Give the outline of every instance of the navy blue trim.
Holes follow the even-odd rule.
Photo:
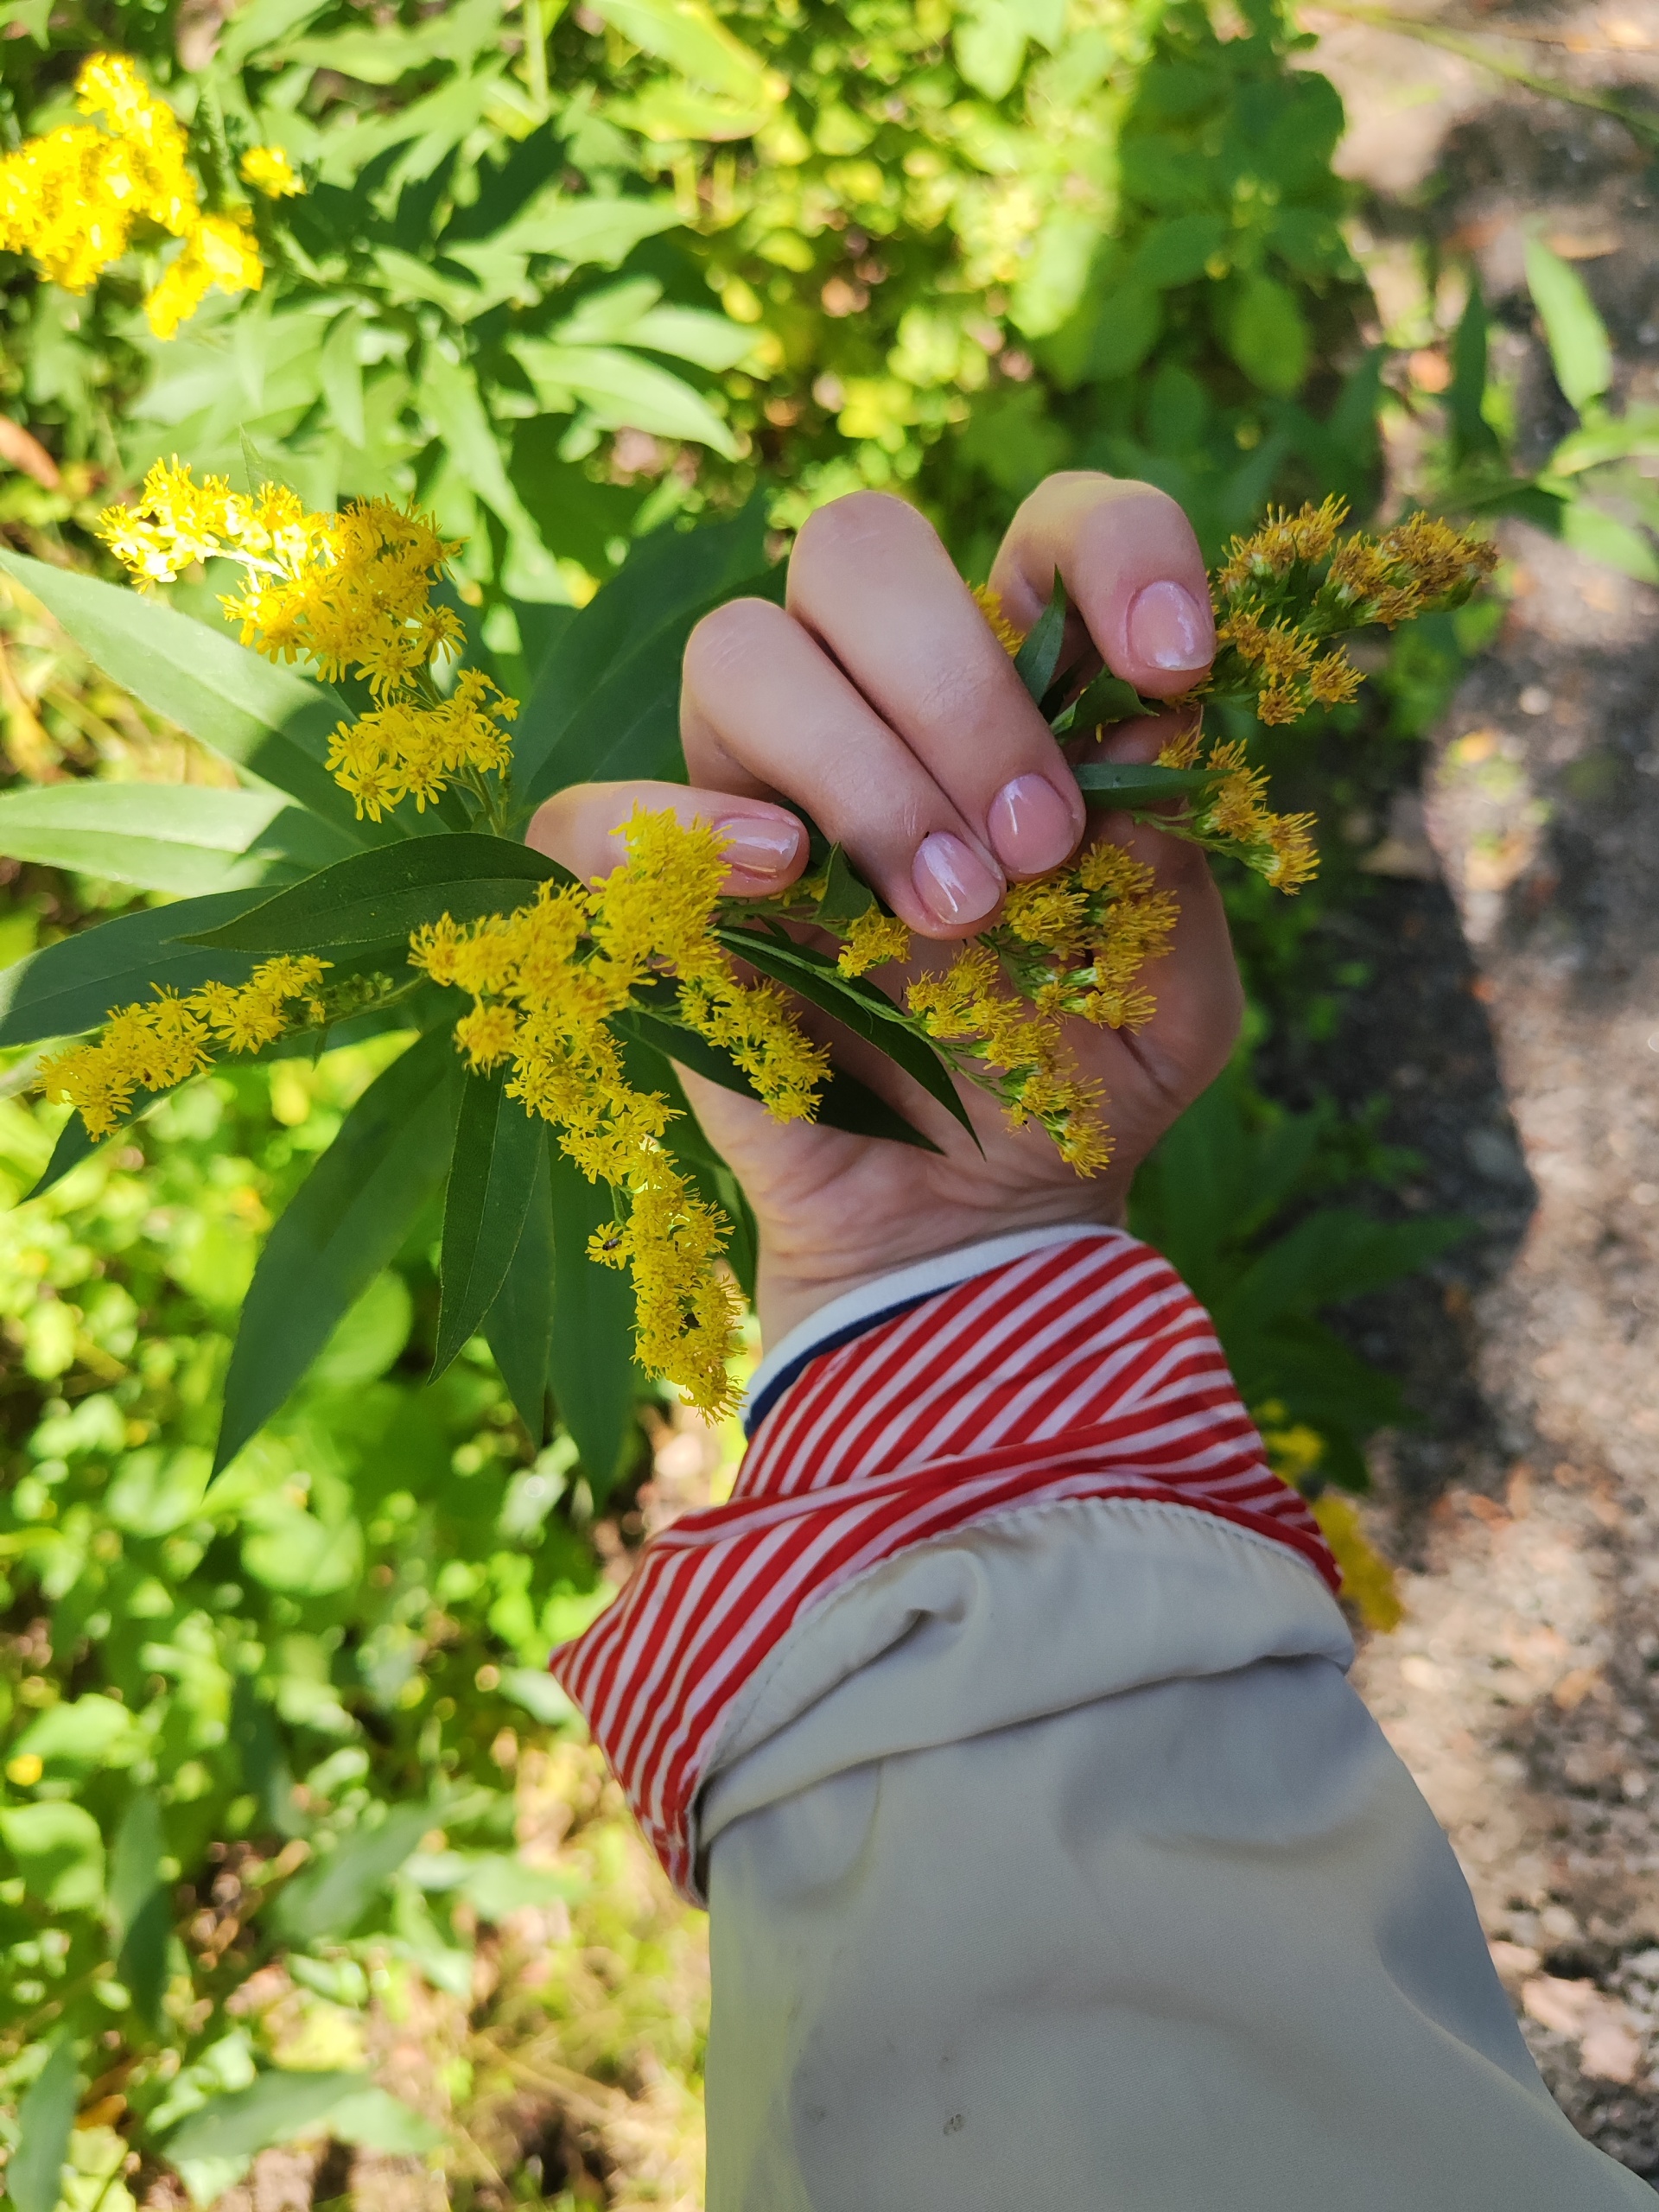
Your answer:
[[[785,1364],[743,1412],[742,1423],[746,1441],[787,1389],[813,1362],[852,1341],[862,1334],[938,1295],[940,1288],[949,1285],[932,1287],[848,1323],[818,1340]]]

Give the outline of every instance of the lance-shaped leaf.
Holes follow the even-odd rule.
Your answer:
[[[143,1790],[130,1801],[118,1831],[111,1864],[107,1896],[122,1938],[117,1969],[140,2018],[153,2030],[159,2028],[167,1980],[167,1953],[172,1923],[170,1891],[162,1872],[165,1842],[159,1805],[154,1795]]]
[[[815,910],[815,918],[827,925],[845,925],[864,915],[876,902],[875,894],[854,868],[842,847],[838,842],[831,847],[825,866],[825,889]]]
[[[551,1138],[545,1124],[538,1124],[539,1142],[532,1159],[530,1190],[518,1240],[499,1291],[483,1322],[484,1333],[514,1405],[534,1443],[538,1446],[546,1440],[549,1357],[552,1328],[555,1266],[549,1152]]]
[[[291,1880],[277,1897],[270,1913],[271,1924],[281,1936],[306,1945],[325,1936],[344,1937],[351,1933],[391,1878],[419,1846],[422,1836],[442,1818],[433,1805],[406,1804],[391,1808],[376,1827],[355,1830],[324,1857],[320,1857]]]
[[[298,879],[360,849],[343,829],[284,800],[278,792],[85,780],[0,793],[0,852],[12,858],[61,868],[191,897]]]
[[[278,2068],[263,2074],[245,2088],[211,2098],[181,2122],[166,2142],[166,2157],[190,2179],[207,2168],[196,2184],[212,2196],[217,2183],[206,2177],[224,2162],[240,2164],[261,2151],[326,2130],[335,2140],[409,2155],[429,2152],[442,2139],[440,2129],[359,2072]]]
[[[61,2179],[79,2097],[79,2074],[73,2038],[66,2033],[56,2041],[44,2066],[22,2099],[18,2113],[18,2138],[6,2171],[7,2190],[16,2212],[54,2212],[61,2199]]]
[[[1065,587],[1057,569],[1050,600],[1037,622],[1023,641],[1014,661],[1015,670],[1031,698],[1040,702],[1048,692],[1057,672],[1063,646],[1066,616],[1069,604]]]
[[[1050,726],[1056,736],[1091,730],[1104,726],[1166,711],[1161,702],[1144,701],[1131,684],[1105,670],[1093,678],[1080,696],[1053,717]]]
[[[514,755],[516,784],[527,809],[566,785],[601,776],[679,776],[677,709],[680,662],[687,636],[701,615],[764,569],[764,516],[758,500],[732,518],[687,532],[664,528],[636,545],[622,569],[558,635],[515,725]]]
[[[732,1091],[760,1102],[760,1094],[747,1075],[722,1051],[696,1033],[658,1013],[636,1007],[611,1017],[611,1027],[623,1036]],[[861,1136],[879,1137],[937,1153],[940,1148],[874,1091],[848,1071],[836,1068],[820,1094],[817,1123]]]
[[[721,929],[715,933],[728,950],[817,1006],[891,1059],[946,1109],[975,1141],[979,1143],[949,1070],[930,1045],[910,1027],[904,1016],[874,985],[842,976],[835,963],[810,948],[775,937],[744,930]]]
[[[596,1503],[607,1494],[622,1471],[623,1456],[633,1430],[633,1402],[645,1383],[632,1357],[635,1302],[629,1274],[594,1262],[587,1256],[589,1237],[609,1228],[614,1217],[608,1187],[591,1183],[554,1141],[549,1145],[555,1262],[553,1312],[549,1378],[555,1404],[580,1456]]]
[[[102,1022],[111,1008],[149,995],[153,986],[187,993],[213,979],[240,984],[252,973],[253,959],[236,953],[210,953],[180,939],[184,931],[212,930],[260,903],[258,893],[225,893],[118,917],[45,947],[0,972],[0,1048],[81,1033]]]
[[[416,840],[353,856],[262,903],[226,925],[192,938],[213,948],[256,952],[327,953],[341,948],[397,947],[415,930],[446,912],[462,922],[524,905],[540,881],[574,880],[552,860],[516,842],[470,833]]]
[[[224,1466],[287,1399],[343,1316],[394,1255],[423,1209],[437,1193],[451,1154],[460,1102],[461,1067],[447,1028],[423,1035],[378,1077],[348,1114],[333,1146],[321,1156],[272,1230],[245,1299],[227,1377],[215,1471]]]
[[[441,1374],[479,1326],[500,1291],[520,1237],[536,1173],[544,1125],[529,1115],[521,1102],[505,1095],[508,1072],[505,1066],[486,1076],[466,1076],[446,1196],[440,1268],[442,1306],[432,1376]]]
[[[135,591],[0,549],[0,565],[39,601],[99,669],[143,704],[176,724],[219,754],[295,798],[360,846],[402,840],[409,832],[401,824],[357,823],[352,801],[323,765],[333,731],[351,715],[344,700],[331,688],[264,659],[229,636]]]
[[[138,1090],[135,1093],[129,1110],[117,1128],[104,1136],[96,1138],[90,1135],[79,1112],[73,1112],[59,1133],[48,1161],[33,1186],[23,1195],[22,1204],[43,1195],[105,1144],[124,1135],[161,1095]]]
[[[1085,804],[1091,807],[1122,810],[1149,809],[1179,800],[1195,801],[1212,790],[1220,779],[1215,772],[1201,768],[1180,768],[1152,763],[1088,762],[1073,770]]]

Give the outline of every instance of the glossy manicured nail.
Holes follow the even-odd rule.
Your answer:
[[[1039,774],[1020,776],[1004,786],[990,804],[988,823],[989,842],[1004,867],[1016,875],[1034,875],[1058,866],[1069,853],[1078,835],[1065,802],[1052,785]]]
[[[728,867],[753,874],[776,874],[791,866],[799,855],[804,835],[802,825],[772,817],[732,817],[715,824],[724,841],[724,856]]]
[[[964,842],[947,832],[935,832],[926,837],[918,849],[912,868],[912,880],[917,893],[930,912],[942,923],[954,925],[973,921],[990,912],[1002,894],[1002,883]]]
[[[1152,666],[1173,672],[1195,672],[1209,665],[1216,650],[1212,613],[1175,582],[1165,580],[1145,586],[1131,604],[1128,620],[1128,637],[1131,652]]]

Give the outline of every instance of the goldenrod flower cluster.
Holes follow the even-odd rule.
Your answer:
[[[703,1411],[721,1413],[734,1401],[727,1370],[741,1310],[734,1287],[717,1265],[730,1227],[682,1174],[660,1141],[674,1113],[661,1094],[639,1091],[629,1081],[611,1021],[660,976],[677,981],[677,1019],[728,1052],[750,1077],[771,1115],[781,1121],[810,1119],[830,1066],[828,1052],[803,1034],[783,994],[768,984],[746,985],[712,936],[725,866],[722,839],[707,825],[638,811],[626,828],[627,861],[592,886],[543,887],[533,904],[463,928],[446,917],[412,939],[411,962],[437,982],[463,988],[474,1004],[456,1027],[457,1043],[478,1071],[511,1063],[507,1093],[556,1128],[561,1147],[589,1179],[609,1185],[619,1206],[615,1228],[595,1237],[591,1256],[633,1271],[639,1359],[647,1370],[676,1382]]]
[[[1218,778],[1205,797],[1196,799],[1174,824],[1180,835],[1242,861],[1281,893],[1294,893],[1318,874],[1319,857],[1313,835],[1318,817],[1311,813],[1278,815],[1267,804],[1267,771],[1250,763],[1245,746],[1236,741],[1213,745],[1201,765]],[[1201,748],[1200,732],[1194,727],[1166,742],[1158,755],[1159,765],[1187,768],[1197,764]]]
[[[1154,869],[1115,844],[1103,841],[1088,847],[1071,866],[1012,889],[1004,903],[1002,923],[991,938],[1023,992],[1039,1006],[1115,1029],[1141,1027],[1155,1010],[1155,1001],[1139,981],[1147,967],[1166,953],[1179,912],[1174,897],[1156,888]]]
[[[146,315],[157,338],[170,338],[215,283],[227,293],[261,288],[264,270],[246,213],[205,214],[188,161],[188,136],[169,107],[152,97],[131,61],[120,55],[96,53],[84,63],[75,81],[79,106],[98,122],[66,125],[28,142],[0,161],[0,247],[31,255],[47,277],[72,291],[82,292],[127,251],[137,228],[148,225],[184,241],[145,300]]]
[[[505,772],[511,760],[511,741],[501,724],[516,717],[518,702],[501,693],[482,672],[467,669],[460,671],[452,694],[429,706],[410,696],[394,700],[362,715],[355,724],[340,724],[331,739],[327,764],[355,801],[358,816],[376,819],[406,796],[414,796],[418,812],[441,796],[452,779],[466,768]]]
[[[141,586],[171,581],[195,562],[223,556],[243,567],[244,588],[220,601],[247,644],[275,661],[306,660],[331,682],[349,671],[368,682],[378,705],[354,724],[339,726],[332,740],[328,765],[355,801],[358,816],[374,819],[410,795],[422,811],[458,776],[503,775],[510,763],[510,740],[501,724],[515,717],[518,707],[479,671],[463,671],[448,697],[440,693],[430,674],[435,658],[459,650],[464,632],[454,608],[434,603],[433,590],[455,545],[442,539],[425,517],[382,499],[357,501],[335,514],[308,512],[293,491],[268,483],[252,498],[233,493],[226,479],[209,475],[200,483],[177,461],[152,467],[134,506],[112,506],[100,518],[99,533]]]
[[[312,957],[282,956],[261,963],[245,985],[210,982],[186,997],[159,988],[153,999],[112,1010],[99,1038],[51,1058],[41,1067],[41,1080],[48,1098],[67,1102],[80,1113],[89,1135],[100,1140],[118,1127],[139,1091],[153,1095],[172,1089],[205,1070],[223,1052],[257,1052],[296,1026],[289,1007],[302,1000],[309,1020],[322,1020],[325,1010],[312,998],[328,963]]]
[[[942,1045],[961,1046],[998,1077],[994,1087],[1011,1125],[1018,1128],[1032,1120],[1042,1124],[1068,1163],[1083,1174],[1091,1174],[1109,1163],[1113,1148],[1101,1116],[1103,1096],[1100,1084],[1078,1076],[1063,1040],[1060,1007],[1050,997],[1033,1003],[1011,989],[1001,963],[989,943],[974,940],[963,947],[948,967],[918,976],[907,988],[906,1004],[929,1038]]]
[[[1331,638],[1373,623],[1392,627],[1421,613],[1460,605],[1496,564],[1496,548],[1420,512],[1380,537],[1360,531],[1338,538],[1348,510],[1334,497],[1294,513],[1272,512],[1255,533],[1235,540],[1213,585],[1219,651],[1207,693],[1249,696],[1263,724],[1293,723],[1313,706],[1334,707],[1355,696],[1362,677],[1342,649],[1325,650]]]
[[[306,188],[284,149],[276,146],[257,146],[245,152],[239,164],[239,173],[243,181],[268,198],[276,199],[303,195]]]
[[[837,966],[842,975],[854,979],[880,965],[903,962],[910,957],[912,936],[906,925],[894,917],[887,915],[874,904],[845,925],[844,939],[837,955]]]

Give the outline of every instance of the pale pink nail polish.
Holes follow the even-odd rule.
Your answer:
[[[918,896],[940,922],[953,925],[976,920],[990,912],[1002,894],[1003,884],[966,844],[948,832],[935,832],[927,836],[918,849],[912,868],[912,880]]]
[[[1078,833],[1065,799],[1046,779],[1033,772],[1013,779],[1000,791],[991,804],[988,818],[988,840],[1003,866],[1016,875],[1034,875],[1058,866],[1070,852]]]
[[[715,825],[724,841],[724,856],[729,867],[756,874],[779,874],[793,863],[800,853],[804,832],[800,824],[774,818],[739,816],[722,820]]]
[[[1166,579],[1144,587],[1129,607],[1127,636],[1131,652],[1151,666],[1173,672],[1196,672],[1208,666],[1216,652],[1213,615],[1181,586]]]

